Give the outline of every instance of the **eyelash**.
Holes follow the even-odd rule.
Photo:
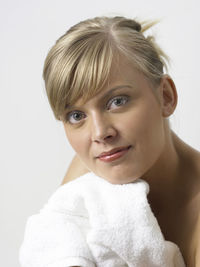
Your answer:
[[[122,105],[126,104],[128,102],[129,98],[129,97],[125,95],[123,96],[117,96],[108,101],[108,106],[111,102],[112,104],[115,100],[122,99],[124,99],[122,100],[126,99],[125,103],[123,104]],[[121,106],[121,105],[120,105],[120,106]]]
[[[82,113],[83,115],[83,112],[76,110],[69,112],[66,116],[65,122],[69,122],[71,124],[77,124],[81,121],[78,121],[74,123],[70,122],[70,117],[74,115],[74,114],[78,114]],[[121,99],[125,99],[125,103],[121,105],[125,105],[129,100],[129,96],[123,95],[125,96],[119,96],[115,97],[108,101],[108,102],[107,106],[111,105],[115,100]]]

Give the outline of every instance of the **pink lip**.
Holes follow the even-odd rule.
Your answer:
[[[98,157],[101,161],[108,162],[115,160],[121,157],[126,154],[131,146],[127,146],[129,147],[118,148],[111,150],[110,151],[105,153],[101,153],[99,157],[98,155]]]

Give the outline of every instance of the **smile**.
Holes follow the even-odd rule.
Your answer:
[[[112,154],[99,157],[97,158],[100,160],[104,162],[110,162],[122,157],[126,154],[127,154],[129,150],[131,147],[130,145],[129,147],[122,150],[116,152]]]

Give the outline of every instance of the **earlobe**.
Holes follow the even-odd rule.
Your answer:
[[[173,81],[169,75],[164,75],[162,79],[160,87],[161,93],[162,112],[163,117],[168,117],[173,114],[174,111],[177,105],[178,97],[176,87]]]

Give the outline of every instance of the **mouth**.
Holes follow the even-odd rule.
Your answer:
[[[100,154],[100,156],[96,157],[100,160],[106,162],[110,162],[122,157],[126,154],[127,154],[127,153],[132,146],[127,146],[129,147],[115,149],[110,151],[111,152],[105,153]]]

